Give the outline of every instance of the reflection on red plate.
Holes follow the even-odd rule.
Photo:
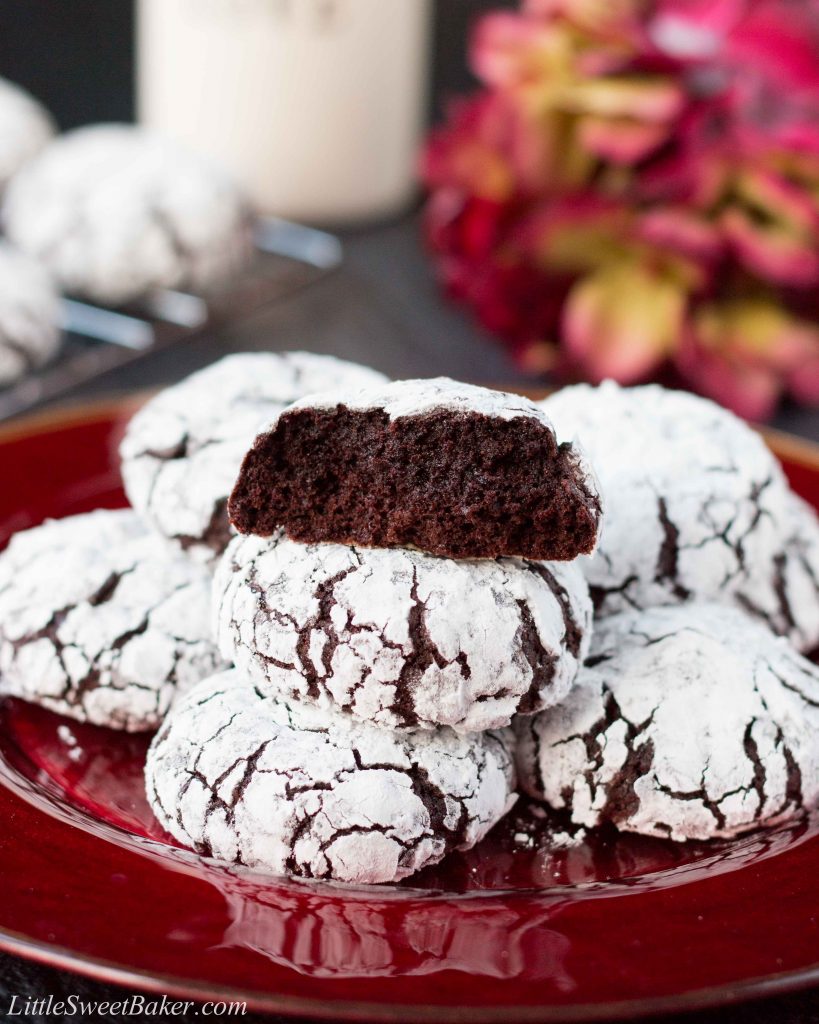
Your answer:
[[[0,947],[110,980],[168,993],[242,999],[259,1008],[306,1015],[380,1019],[575,1020],[715,1003],[819,980],[819,818],[728,842],[681,845],[602,832],[569,845],[559,823],[525,801],[477,847],[394,887],[353,888],[275,879],[205,861],[174,845],[153,820],[143,795],[141,768],[148,740],[84,726],[9,699],[0,704]],[[125,408],[36,420],[0,432],[0,477],[9,484],[0,495],[0,544],[13,532],[49,517],[124,503],[114,456]],[[819,452],[808,445],[773,439],[796,489],[819,505]]]

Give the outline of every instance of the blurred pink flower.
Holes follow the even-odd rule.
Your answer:
[[[772,414],[784,390],[789,390],[797,397],[807,402],[819,402],[819,327],[793,318],[772,302],[759,299],[747,299],[700,307],[687,327],[675,356],[678,369],[703,392],[751,419],[764,420]]]
[[[630,263],[612,262],[582,279],[572,288],[564,308],[563,337],[570,356],[583,366],[591,380],[597,382],[610,377],[629,384],[642,380],[657,369],[674,350],[682,328],[685,308],[685,294],[670,277],[654,272],[638,262]]]
[[[508,341],[519,360],[535,369],[636,382],[671,366],[695,387],[752,416],[768,415],[785,392],[804,402],[819,402],[819,299],[814,294],[819,283],[819,0],[525,0],[520,11],[488,14],[475,27],[471,62],[486,91],[454,108],[448,124],[431,135],[423,171],[430,191],[425,228],[442,280],[453,296],[473,306],[483,324]]]

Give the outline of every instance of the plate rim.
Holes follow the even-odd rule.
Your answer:
[[[255,1012],[280,1013],[304,1019],[325,1019],[329,1016],[348,1021],[440,1021],[446,1024],[506,1024],[511,1014],[523,1024],[575,1024],[582,1022],[635,1019],[663,1013],[677,1013],[731,1005],[800,991],[819,985],[819,961],[795,970],[768,974],[737,983],[704,987],[666,996],[599,1003],[564,1005],[537,1005],[449,1006],[424,1003],[384,1003],[354,999],[347,1001],[307,998],[232,987],[146,971],[31,938],[0,925],[0,951],[55,969],[75,973],[92,980],[149,993],[199,1001],[239,1001]],[[0,424],[0,445],[71,427],[107,420],[123,422],[155,392],[143,391],[81,403],[76,401],[31,413]],[[819,442],[772,428],[757,428],[776,455],[819,473]],[[534,398],[543,398],[549,390],[506,386],[508,390]]]
[[[684,993],[646,999],[621,1000],[605,1003],[580,1003],[564,1006],[543,1004],[526,1006],[512,1003],[487,1007],[473,1006],[448,1006],[420,1003],[385,1003],[357,1000],[343,1001],[280,995],[207,984],[119,965],[101,958],[78,954],[66,948],[32,940],[9,929],[0,927],[0,951],[58,970],[73,972],[95,981],[138,989],[148,993],[198,1001],[244,1001],[250,1011],[284,1014],[307,1020],[338,1020],[358,1022],[439,1022],[443,1024],[508,1024],[511,1012],[520,1024],[583,1024],[587,1022],[624,1021],[671,1013],[675,1014],[736,1005],[754,1000],[795,993],[819,985],[819,961],[798,970],[764,975],[745,982],[694,989]]]

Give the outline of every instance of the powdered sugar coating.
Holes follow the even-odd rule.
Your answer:
[[[351,391],[386,380],[378,371],[329,356],[302,352],[284,353],[233,353],[153,397],[131,420],[120,449],[125,487],[130,501],[159,531],[196,555],[207,559],[222,551],[231,535],[225,507],[244,455],[265,423],[298,398],[331,385]]]
[[[232,541],[218,567],[214,582],[214,622],[221,653],[255,680],[261,688],[282,698],[342,709],[358,719],[389,729],[429,729],[443,724],[463,733],[508,725],[514,713],[532,713],[561,701],[569,691],[587,649],[591,622],[591,604],[582,574],[575,563],[541,563],[511,558],[454,560],[407,549],[359,548],[335,544],[300,544],[279,533],[272,538],[238,537]]]
[[[99,511],[47,523],[14,536],[0,559],[0,692],[34,702],[75,719],[131,732],[156,728],[176,696],[223,666],[209,632],[210,579],[207,571],[181,556],[162,539],[148,530],[132,510]]]
[[[7,385],[47,363],[56,353],[60,345],[59,314],[59,298],[51,279],[43,266],[6,243],[0,242],[0,387]]]
[[[582,562],[598,614],[606,615],[632,608],[645,608],[691,600],[732,600],[738,591],[756,579],[755,573],[782,549],[791,506],[791,495],[779,465],[758,435],[731,413],[702,398],[653,386],[626,389],[608,381],[599,387],[581,385],[564,389],[541,403],[563,440],[577,436],[589,453],[598,471],[607,513],[596,553]]]
[[[357,394],[342,394],[331,388],[324,392],[310,396],[295,404],[295,408],[332,408],[338,404],[343,404],[353,410],[383,409],[392,421],[407,416],[421,416],[440,409],[480,414],[505,420],[521,417],[532,418],[554,433],[553,427],[545,412],[533,402],[521,396],[468,384],[443,377],[437,378],[402,380],[385,383],[383,387],[375,386],[361,391]]]
[[[170,714],[152,743],[146,763],[146,790],[158,821],[178,840],[206,856],[285,874],[358,883],[394,882],[440,860],[450,850],[472,847],[511,807],[515,798],[510,733],[463,737],[449,730],[415,734],[397,734],[305,705],[290,705],[263,694],[235,669],[202,682]]]
[[[764,622],[778,635],[786,636],[798,650],[809,653],[819,648],[819,519],[816,510],[796,495],[791,495],[791,514],[785,544],[766,565],[759,566],[752,579],[736,594],[736,600],[741,608]]]
[[[4,190],[8,182],[17,171],[43,148],[55,132],[55,125],[50,115],[42,105],[20,87],[0,77],[0,193]]]
[[[65,290],[112,306],[135,300],[151,289],[187,286],[202,289],[240,269],[250,256],[250,220],[241,195],[229,178],[207,160],[141,128],[108,123],[72,131],[52,142],[14,178],[7,191],[3,215],[8,236],[21,248],[45,262]]]
[[[622,613],[597,623],[588,666],[580,673],[576,687],[561,706],[543,715],[517,721],[520,781],[524,789],[558,809],[567,809],[574,824],[590,827],[609,821],[622,830],[683,840],[727,837],[790,817],[819,800],[819,669],[792,649],[788,643],[734,608],[709,603]]]

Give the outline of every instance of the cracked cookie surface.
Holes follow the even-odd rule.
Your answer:
[[[594,549],[602,512],[595,477],[580,448],[570,443],[558,444],[550,421],[534,403],[514,395],[439,378],[398,381],[345,396],[336,391],[307,397],[291,406],[257,439],[245,458],[229,503],[230,520],[240,533],[269,536],[281,526],[293,540],[387,547],[415,547],[436,555],[458,558],[517,556],[546,560],[571,560]]]
[[[199,558],[209,559],[223,550],[231,535],[225,507],[243,457],[258,432],[283,409],[309,392],[332,386],[354,390],[386,380],[375,370],[329,356],[301,352],[285,353],[252,352],[229,355],[156,395],[132,418],[121,445],[122,471],[128,499],[159,531]]]
[[[574,824],[589,827],[608,822],[623,830],[680,840],[728,837],[794,816],[819,800],[819,669],[770,631],[733,607],[710,604],[694,604],[616,615],[596,623],[591,654],[572,691],[562,705],[532,719],[517,719],[519,781],[527,793],[569,813]]]
[[[99,125],[69,132],[52,142],[20,172],[8,186],[3,214],[6,233],[14,243],[47,265],[65,291],[115,306],[137,299],[152,289],[185,287],[202,288],[224,279],[242,267],[250,257],[250,217],[240,193],[229,178],[207,160],[143,129],[125,125]]]
[[[143,524],[134,511],[98,511],[51,522],[15,535],[0,557],[0,693],[22,698],[78,720],[130,732],[156,728],[177,695],[223,666],[209,633],[210,579],[206,569],[190,562]]]
[[[11,177],[46,145],[55,132],[56,127],[50,115],[41,104],[21,88],[5,79],[0,78],[0,193],[4,190]]]
[[[341,709],[357,718],[386,728],[427,729],[444,724],[464,733],[507,725],[514,713],[532,714],[565,698],[585,655],[591,626],[591,604],[583,576],[575,563],[542,563],[516,559],[450,560],[407,549],[358,548],[333,544],[305,545],[289,540],[280,532],[274,538],[236,537],[217,566],[214,584],[214,626],[223,656],[241,668],[266,691],[290,699]]]
[[[733,601],[740,589],[766,585],[759,573],[783,547],[791,516],[791,494],[778,462],[754,431],[732,414],[713,403],[693,395],[652,386],[622,388],[609,381],[598,387],[580,385],[564,389],[540,403],[554,422],[560,439],[579,437],[596,466],[607,512],[596,553],[582,562],[598,615],[696,600]]]
[[[743,610],[766,623],[776,634],[787,637],[798,650],[809,653],[819,650],[819,518],[815,509],[795,494],[791,497],[791,514],[783,547],[775,553],[766,565],[761,565],[748,582],[737,593],[736,602]]]
[[[0,242],[0,388],[45,365],[56,353],[60,345],[59,314],[59,296],[46,270],[38,263],[6,243]]]
[[[351,718],[305,705],[289,705],[261,693],[242,673],[233,669],[202,682],[171,712],[151,745],[146,764],[146,790],[151,807],[164,828],[179,841],[206,856],[284,874],[359,883],[378,883],[399,880],[444,857],[450,850],[472,847],[515,803],[510,731],[464,737],[446,729],[427,733],[401,734],[355,722]]]

